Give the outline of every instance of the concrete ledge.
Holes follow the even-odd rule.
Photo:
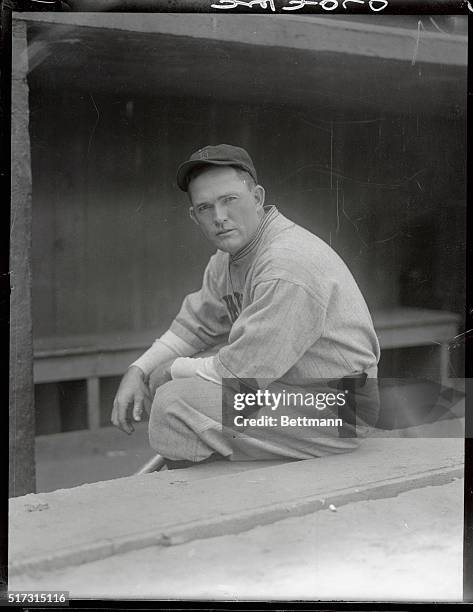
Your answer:
[[[192,470],[172,471],[104,482],[44,494],[23,496],[11,500],[10,521],[10,574],[43,571],[105,558],[111,555],[154,545],[169,546],[191,540],[239,532],[291,516],[299,516],[326,508],[331,504],[337,506],[356,501],[393,496],[413,488],[443,484],[463,475],[463,439],[401,439],[367,439],[362,448],[352,454],[326,457],[198,480],[188,478]]]

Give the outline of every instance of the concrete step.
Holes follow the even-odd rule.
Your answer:
[[[375,438],[365,440],[361,448],[353,453],[260,468],[250,464],[250,469],[228,474],[228,464],[222,463],[221,468],[227,471],[215,476],[214,464],[183,470],[168,471],[84,485],[76,488],[23,496],[10,500],[10,572],[42,571],[104,558],[114,554],[154,545],[167,546],[194,539],[239,532],[261,524],[267,524],[285,518],[314,512],[331,504],[339,505],[366,499],[392,496],[409,489],[435,484],[442,484],[463,475],[463,438]],[[206,478],[198,477],[198,469],[208,472]]]
[[[95,431],[85,430],[40,436],[36,437],[36,492],[47,492],[62,488],[68,488],[84,484],[131,476],[154,455],[148,441],[147,422],[136,423],[134,435],[128,436],[114,427],[105,427]],[[372,437],[463,437],[464,425],[464,399],[453,408],[458,411],[457,418],[439,421],[409,428],[392,430],[374,430]],[[224,467],[219,462],[195,473],[195,477],[201,478],[226,472],[232,473],[250,468],[245,463],[233,464],[226,463]],[[265,461],[261,466],[268,465]]]
[[[327,510],[289,518],[239,533],[193,541],[165,548],[153,546],[70,567],[8,577],[11,590],[66,590],[73,599],[137,600],[248,601],[274,600],[333,601],[461,601],[463,571],[463,479],[438,486],[429,486],[400,493],[396,498],[370,499],[337,507],[336,512]]]

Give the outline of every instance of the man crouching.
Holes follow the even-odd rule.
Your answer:
[[[369,382],[376,381],[379,346],[367,305],[352,275],[343,261],[327,243],[282,215],[276,207],[265,202],[265,189],[259,184],[252,160],[244,149],[224,144],[200,149],[178,168],[177,177],[178,186],[189,195],[190,217],[217,249],[208,262],[200,290],[187,296],[170,327],[126,372],[116,395],[112,415],[112,423],[129,434],[133,431],[132,420],[140,420],[144,409],[152,403],[149,424],[150,445],[169,461],[199,462],[216,458],[241,459],[306,459],[355,449],[364,426],[374,425],[378,412],[377,387]],[[326,410],[342,418],[343,425],[298,427],[231,427],[234,393],[270,389],[272,394],[298,392],[302,397],[317,393],[346,394],[344,406],[326,406]],[[296,418],[324,417],[304,399],[284,406],[285,415]],[[245,406],[245,412],[253,417],[275,416],[274,404],[270,400],[263,405]]]

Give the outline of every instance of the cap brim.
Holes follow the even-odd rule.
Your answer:
[[[252,175],[251,170],[242,164],[234,161],[221,160],[223,161],[215,160],[190,160],[192,161],[187,161],[181,164],[178,169],[176,179],[178,185],[181,190],[187,192],[187,176],[195,167],[207,165],[218,166],[237,166],[248,172]]]

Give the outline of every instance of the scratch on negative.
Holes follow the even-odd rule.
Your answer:
[[[432,23],[436,30],[440,32],[440,33],[447,34],[447,32],[438,26],[437,22],[435,21],[433,17],[429,16],[429,19],[431,23]]]
[[[15,225],[17,213],[17,207],[14,207],[14,209],[11,221],[10,232],[12,232]]]
[[[473,331],[473,328],[470,329],[465,331],[457,335],[452,338],[452,341],[455,340],[459,339]]]
[[[374,240],[374,244],[378,244],[385,243],[396,238],[399,234],[399,232],[397,232],[391,236],[387,238],[375,241]]]
[[[345,209],[344,191],[342,189],[342,213],[353,226],[354,227],[359,239],[365,248],[367,249],[370,247],[362,237],[359,228],[356,223],[352,218],[350,218]]]
[[[336,214],[337,218],[336,233],[338,233],[340,229],[340,225],[339,206],[339,182],[337,179],[336,186]]]
[[[97,126],[99,122],[100,118],[100,114],[92,94],[88,93],[91,99],[97,114],[97,118],[95,123],[92,129],[89,139],[87,151],[87,159],[89,156],[91,143]]]
[[[413,67],[415,65],[419,48],[420,38],[421,32],[421,28],[424,29],[424,27],[421,19],[419,19],[418,22],[417,26],[417,30],[416,43],[412,59],[411,64]]]

